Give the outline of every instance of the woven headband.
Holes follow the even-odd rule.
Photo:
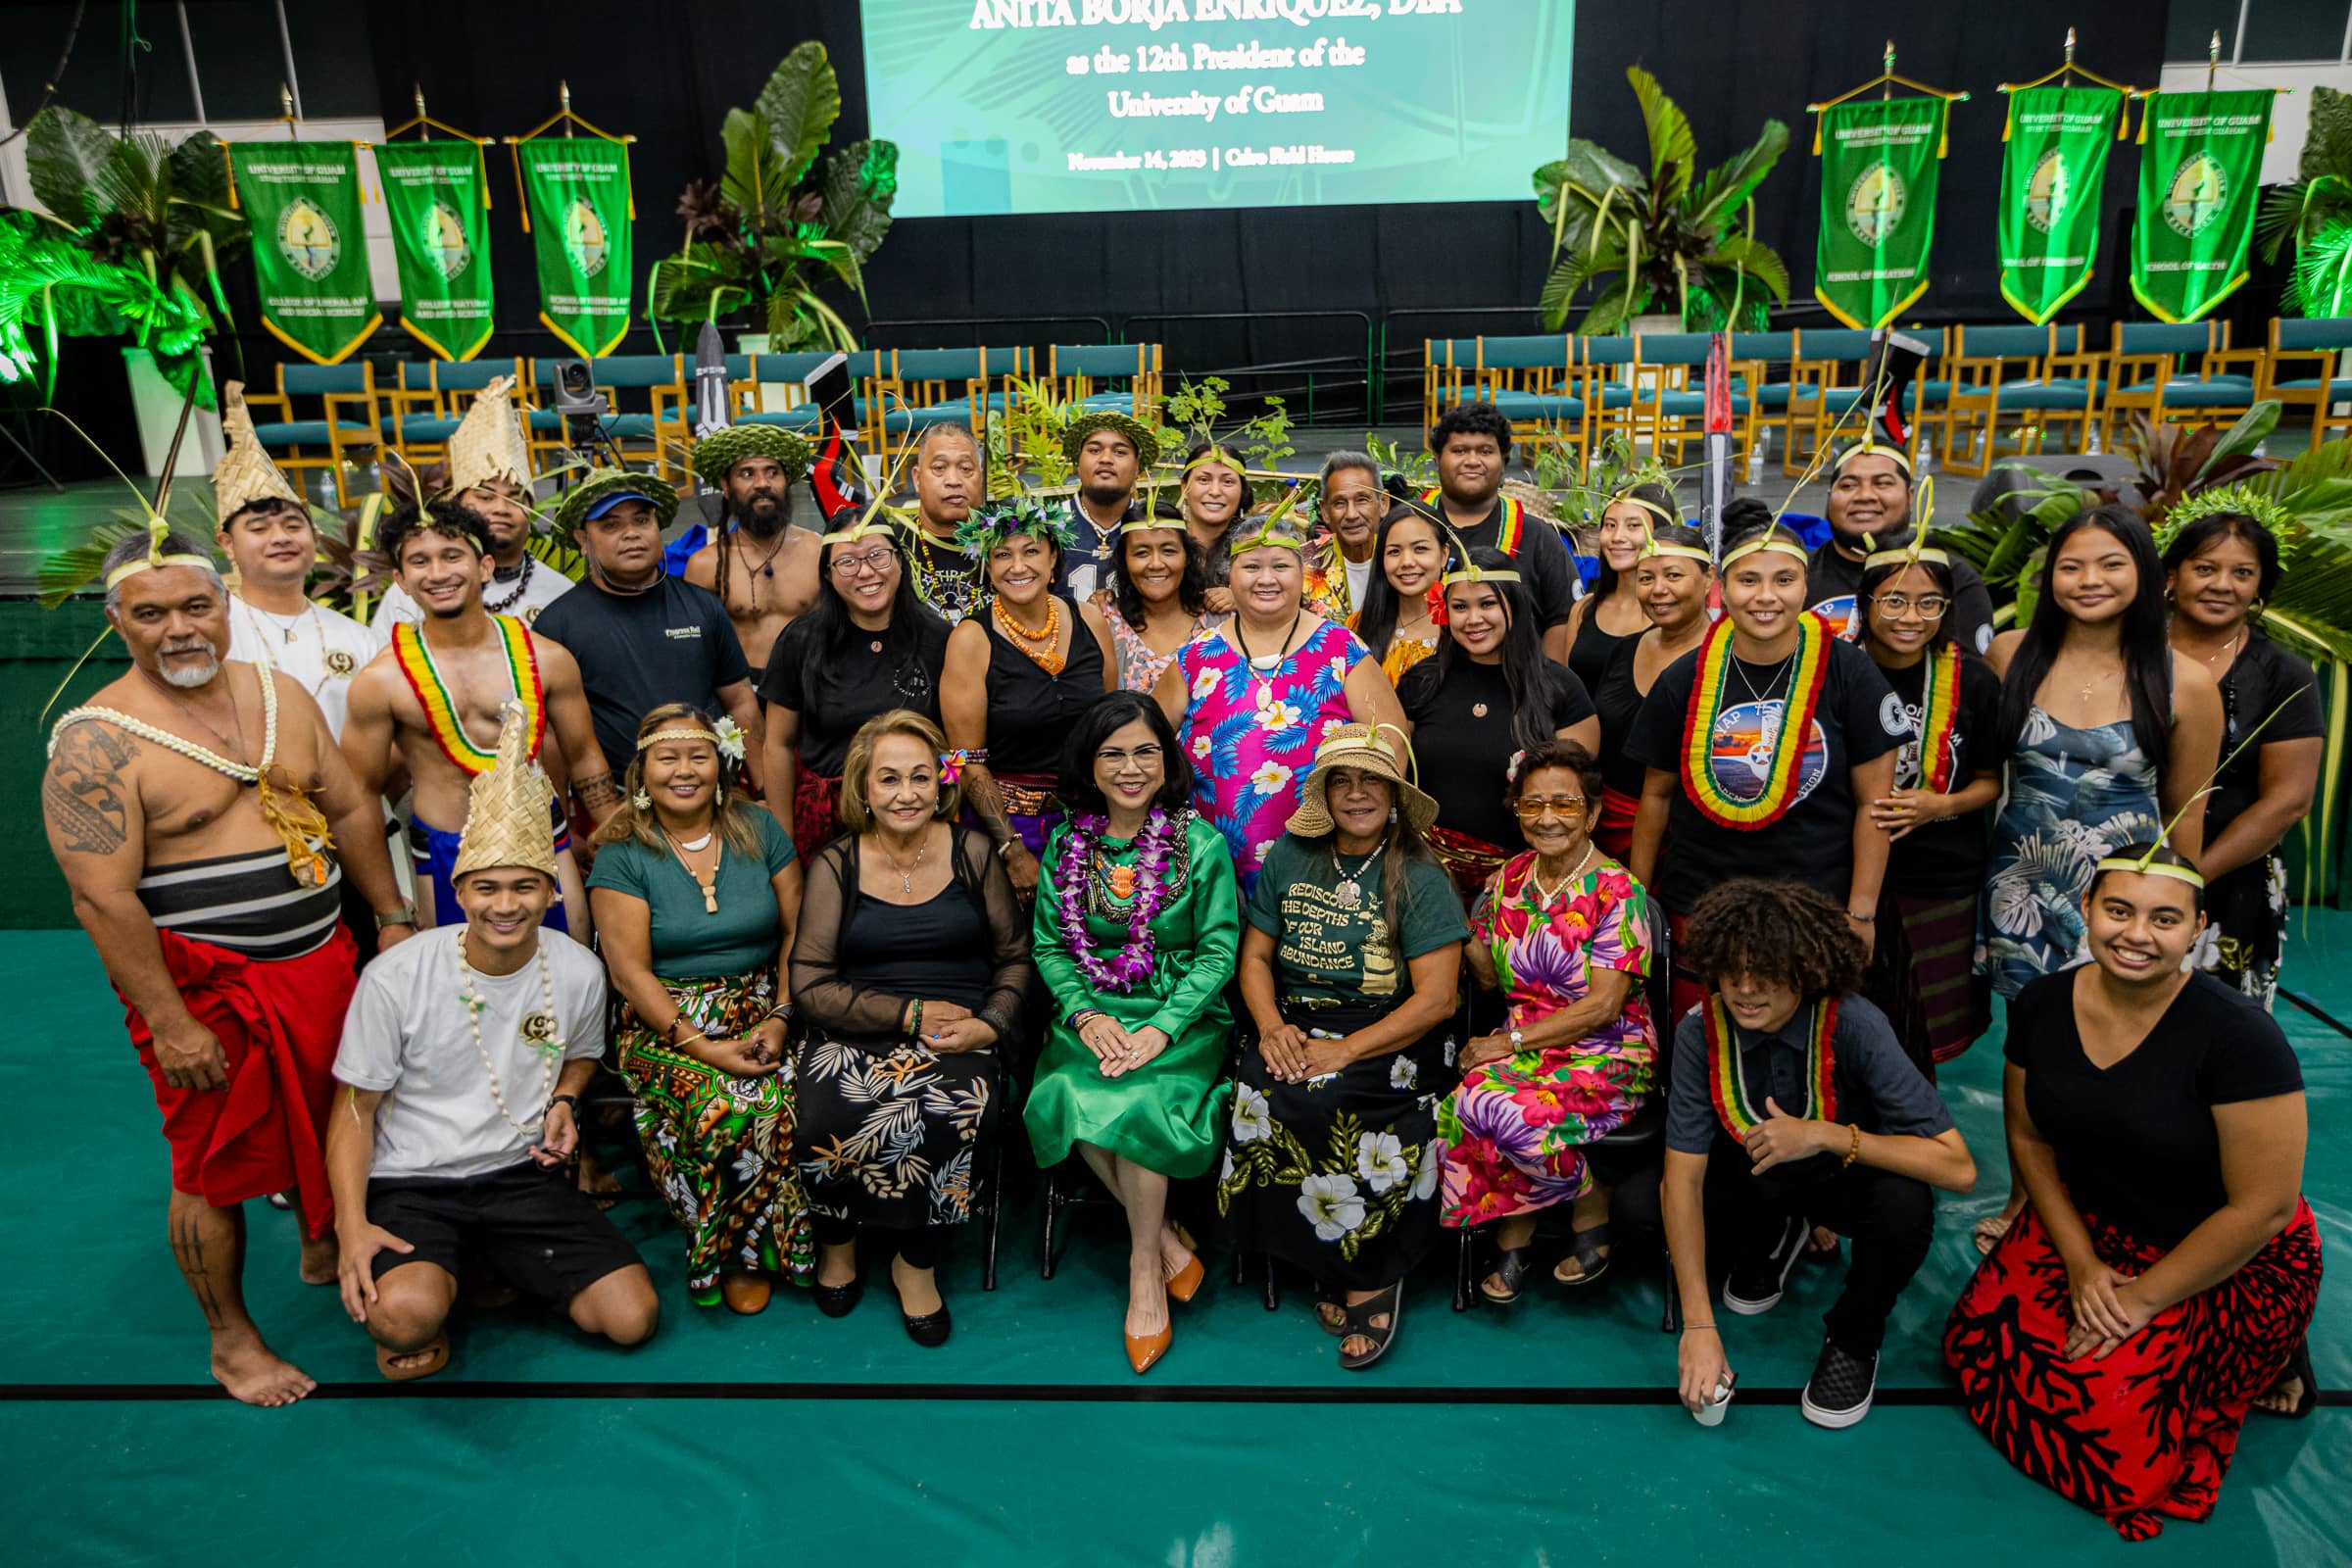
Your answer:
[[[162,554],[159,546],[146,557],[124,563],[106,575],[103,586],[110,591],[130,576],[150,569],[182,566],[217,572],[218,568],[212,558],[190,554]]]
[[[720,740],[712,730],[699,728],[664,728],[653,732],[641,738],[637,744],[637,750],[643,752],[663,741],[703,741],[717,747]]]
[[[1638,555],[1638,559],[1647,559],[1664,557],[1675,557],[1692,560],[1709,565],[1713,565],[1713,559],[1704,548],[1677,543],[1660,543],[1653,538],[1645,540]]]
[[[1242,459],[1219,446],[1213,445],[1185,465],[1182,477],[1188,478],[1192,472],[1200,467],[1212,465],[1227,466],[1239,474],[1246,472],[1246,466]]]
[[[1913,473],[1913,465],[1909,456],[1899,448],[1881,444],[1872,439],[1866,438],[1847,449],[1836,459],[1832,466],[1834,473],[1841,474],[1848,464],[1859,457],[1870,456],[1884,457],[1894,463],[1907,477]]]
[[[1901,549],[1876,552],[1864,558],[1865,570],[1894,565],[1933,564],[1948,568],[1951,564],[1950,555],[1943,550],[1918,547],[1916,535],[1914,545]]]
[[[1441,588],[1466,583],[1518,583],[1523,580],[1521,572],[1505,569],[1488,570],[1473,564],[1446,573],[1441,577]]]
[[[1303,538],[1295,532],[1278,532],[1300,493],[1296,486],[1287,492],[1279,505],[1263,518],[1261,524],[1252,534],[1235,536],[1228,553],[1234,558],[1260,548],[1281,548],[1302,553],[1305,547]]]
[[[2186,883],[2200,891],[2206,887],[2205,877],[2193,867],[2155,862],[2152,858],[2139,858],[2113,857],[2100,859],[2094,864],[2097,872],[2126,872],[2139,874],[2168,876]]]
[[[1801,542],[1791,536],[1776,531],[1737,546],[1725,553],[1722,564],[1727,570],[1734,563],[1749,555],[1767,552],[1778,552],[1791,556],[1801,562],[1809,562],[1809,557]]]

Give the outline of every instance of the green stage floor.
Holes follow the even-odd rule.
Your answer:
[[[2352,1408],[2331,1403],[2300,1426],[2253,1419],[2215,1519],[2126,1549],[2104,1524],[2018,1477],[1953,1407],[1934,1343],[1973,1256],[1965,1231],[1999,1196],[1997,1040],[1945,1073],[1945,1094],[1989,1178],[1974,1199],[1943,1201],[1936,1250],[1897,1314],[1873,1416],[1847,1434],[1813,1430],[1794,1410],[1834,1276],[1803,1267],[1775,1314],[1726,1322],[1742,1392],[1723,1429],[1703,1431],[1672,1404],[1673,1342],[1659,1333],[1655,1269],[1633,1258],[1590,1298],[1544,1289],[1509,1311],[1449,1312],[1443,1265],[1415,1280],[1396,1348],[1373,1374],[1345,1375],[1296,1288],[1273,1315],[1213,1257],[1208,1290],[1178,1313],[1175,1350],[1147,1380],[1128,1373],[1119,1346],[1121,1236],[1108,1210],[1078,1210],[1054,1280],[1038,1278],[1036,1207],[1024,1195],[1006,1212],[999,1291],[981,1292],[975,1234],[944,1269],[956,1337],[938,1352],[906,1342],[885,1287],[838,1323],[790,1291],[755,1320],[696,1311],[683,1298],[681,1254],[654,1204],[621,1207],[663,1291],[663,1330],[638,1352],[600,1351],[544,1318],[488,1313],[462,1329],[448,1373],[392,1390],[329,1291],[297,1284],[293,1220],[255,1204],[248,1295],[274,1344],[323,1384],[290,1411],[249,1411],[212,1391],[194,1315],[163,1244],[166,1166],[149,1095],[95,959],[76,933],[0,933],[0,995],[16,999],[0,1050],[0,1094],[17,1111],[0,1173],[15,1200],[0,1233],[0,1460],[14,1480],[12,1562],[267,1565],[414,1559],[469,1565],[550,1555],[606,1561],[1244,1565],[1453,1561],[1494,1565],[1740,1557],[1745,1562],[2315,1564],[2352,1561]],[[2352,1165],[2337,1107],[2352,1106],[2352,1038],[2282,1002],[2278,1015],[2303,1054],[2315,1125],[2307,1187],[2331,1251],[2344,1256]],[[2352,1024],[2352,916],[2316,911],[2288,954],[2289,986]],[[2352,1282],[2339,1267],[2326,1285],[2313,1349],[2323,1387],[2352,1392]]]

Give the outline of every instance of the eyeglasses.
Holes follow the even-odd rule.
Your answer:
[[[1889,615],[1900,615],[1915,609],[1922,616],[1932,618],[1941,615],[1949,607],[1951,601],[1939,595],[1926,595],[1915,598],[1899,593],[1874,596],[1874,602]]]
[[[1555,796],[1551,797],[1523,797],[1514,803],[1513,809],[1522,820],[1535,821],[1548,814],[1556,815],[1564,819],[1579,815],[1587,803],[1584,797]]]
[[[840,577],[852,577],[866,569],[880,575],[897,555],[894,548],[880,547],[858,555],[842,555],[834,557],[831,563],[831,570]]]
[[[1096,753],[1097,762],[1116,770],[1131,762],[1146,769],[1161,764],[1165,750],[1156,743],[1127,751],[1107,749]]]

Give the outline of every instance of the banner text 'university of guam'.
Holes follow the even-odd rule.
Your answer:
[[[1878,101],[1848,101],[1822,108],[1818,123],[1822,188],[1815,294],[1820,303],[1848,327],[1873,329],[1889,323],[1927,291],[1939,161],[1944,149],[1949,103],[1940,97],[1906,97]]]
[[[442,360],[468,361],[482,350],[494,329],[493,293],[486,216],[489,198],[480,145],[465,140],[383,142],[375,147],[377,170],[393,236],[402,295],[402,326]]]
[[[380,324],[368,266],[354,142],[256,141],[227,144],[231,174],[231,201],[248,215],[262,321],[272,335],[314,364],[334,365],[349,357]]]
[[[2123,132],[2124,93],[2101,86],[2033,86],[2015,90],[2009,104],[1998,222],[2001,294],[2029,323],[2044,324],[2091,280],[2097,256],[2101,196],[2110,148]]]
[[[625,338],[630,319],[633,212],[627,144],[602,138],[545,136],[514,144],[524,199],[526,227],[532,232],[541,293],[541,319],[548,329],[575,353],[592,359],[612,354]]]
[[[2247,253],[2257,207],[2263,151],[2269,137],[2274,93],[2262,90],[2152,94],[2143,113],[2139,141],[2143,144],[2132,250],[2132,293],[2150,313],[2165,321],[2192,321],[2203,318],[2245,281]]]

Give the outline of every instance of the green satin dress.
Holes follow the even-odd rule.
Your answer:
[[[1216,826],[1188,812],[1184,865],[1166,871],[1183,876],[1182,887],[1151,924],[1156,950],[1152,971],[1129,993],[1095,990],[1064,939],[1057,890],[1064,875],[1085,876],[1086,867],[1063,865],[1069,829],[1057,826],[1045,856],[1036,903],[1033,958],[1053,998],[1053,1014],[1023,1116],[1042,1169],[1064,1161],[1076,1142],[1087,1142],[1168,1177],[1191,1177],[1209,1169],[1225,1136],[1231,1086],[1225,1071],[1233,1021],[1223,993],[1235,973],[1240,925],[1239,890],[1227,843]],[[1081,1008],[1100,1008],[1130,1030],[1156,1025],[1171,1042],[1151,1063],[1109,1080],[1066,1020]],[[1086,890],[1088,946],[1106,958],[1126,942],[1126,922],[1104,907],[1104,896]],[[1131,841],[1103,841],[1105,865],[1133,864],[1136,853]]]

